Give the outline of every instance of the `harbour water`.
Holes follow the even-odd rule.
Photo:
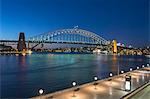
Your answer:
[[[126,72],[131,68],[136,69],[137,66],[141,67],[141,65],[145,64],[150,63],[150,58],[143,56],[124,56],[110,55],[88,54],[66,54],[60,53],[62,54],[54,53],[32,53],[34,54],[24,56],[16,55],[1,55],[0,57],[1,81],[1,97],[4,98],[25,98],[34,96],[38,95],[38,90],[41,88],[45,89],[44,90],[44,94],[48,93],[53,92],[71,87],[72,85],[71,86],[72,81],[76,81],[78,85],[93,81],[93,76],[98,76],[99,79],[103,79],[107,77],[109,77],[109,73],[112,71],[113,75],[117,75],[118,71],[122,70]]]

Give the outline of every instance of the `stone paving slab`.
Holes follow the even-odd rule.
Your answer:
[[[131,99],[150,99],[150,83],[147,87],[140,91],[138,93],[131,97]]]

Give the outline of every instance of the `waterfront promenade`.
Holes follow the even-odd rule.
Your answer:
[[[48,94],[35,97],[32,97],[32,99],[119,99],[121,98],[128,99],[123,96],[130,94],[128,95],[133,96],[138,92],[134,93],[134,92],[142,86],[147,85],[145,86],[150,86],[150,67],[147,67],[136,70],[121,74],[118,76],[114,76],[101,80],[100,80],[90,83],[79,86],[74,87],[69,89],[66,89],[62,91],[60,91],[53,93]],[[126,91],[125,88],[125,75],[131,75],[131,91]],[[149,97],[146,95],[142,95],[142,97],[143,99],[147,99]],[[145,90],[150,90],[149,87]],[[96,82],[96,86],[94,85]],[[143,90],[142,92],[144,92]],[[132,97],[130,98],[132,99]],[[140,97],[138,98],[140,99]]]

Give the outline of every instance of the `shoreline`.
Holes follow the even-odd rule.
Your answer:
[[[138,72],[140,70],[141,72],[142,70],[143,69],[147,68],[146,69],[148,68],[149,70],[150,68],[150,67],[143,67],[145,68],[141,68],[139,70],[135,70],[123,73],[123,74],[116,75],[111,77],[109,77],[95,81],[87,83],[81,85],[77,85],[77,86],[65,89],[50,93],[45,94],[40,96],[40,95],[29,98],[32,99],[47,99],[48,98],[53,99],[53,97],[57,96],[64,93],[71,91],[72,92],[74,90],[79,89],[79,90],[88,86],[94,85],[94,83],[99,83],[97,84],[101,85],[101,83],[109,81],[112,81],[114,79],[125,77],[125,75],[131,74],[132,77],[132,73],[137,72],[140,74],[143,75],[141,74],[145,74],[143,73]],[[139,87],[135,88],[135,89],[130,91],[126,94],[122,96],[122,97],[130,93],[138,88]],[[149,83],[150,81],[147,82],[146,80],[144,84]],[[150,74],[150,70],[149,73],[147,74]]]
[[[110,55],[123,56],[146,56],[144,57],[150,58],[150,55],[127,55],[113,54],[106,54],[100,53],[86,52],[45,52],[47,51],[43,52],[37,51],[33,51],[32,54],[38,54],[42,53],[47,54],[89,54],[102,55]],[[20,52],[15,52],[17,51],[13,52],[0,52],[0,55],[14,55],[18,54],[19,55],[26,54],[30,54],[31,56],[31,53],[29,52],[24,52],[26,53]]]

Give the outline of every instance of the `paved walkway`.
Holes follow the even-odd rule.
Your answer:
[[[122,74],[119,76],[112,77],[104,80],[101,80],[97,81],[98,85],[96,85],[96,90],[93,84],[95,83],[91,83],[83,85],[76,87],[61,91],[54,93],[49,94],[38,97],[32,97],[35,99],[119,99],[123,96],[129,93],[128,91],[125,91],[124,85],[125,79],[125,75],[130,74],[132,79],[131,80],[131,91],[135,90],[137,88],[145,83],[150,81],[150,67],[149,67],[138,70],[134,70],[134,71]],[[77,90],[75,92],[75,96],[73,96],[73,90]],[[113,80],[108,80],[111,79]],[[144,99],[146,99],[145,97]],[[77,89],[78,88],[80,89]]]
[[[150,83],[147,87],[137,93],[130,98],[132,99],[150,99]]]

